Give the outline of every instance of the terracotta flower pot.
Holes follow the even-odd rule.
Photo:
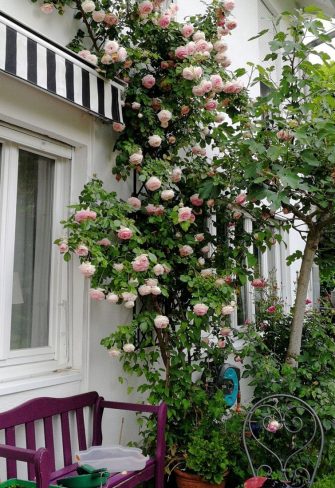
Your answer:
[[[221,484],[216,484],[210,483],[202,479],[200,476],[182,471],[176,468],[174,471],[176,479],[176,483],[178,488],[225,488],[226,483],[224,479]]]

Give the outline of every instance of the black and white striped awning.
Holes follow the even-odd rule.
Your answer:
[[[18,23],[0,11],[0,71],[7,73],[61,98],[101,118],[110,121],[122,122],[121,94],[124,88],[121,84],[100,77],[93,67],[68,50],[61,47]]]

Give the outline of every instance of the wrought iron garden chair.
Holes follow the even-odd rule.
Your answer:
[[[324,435],[322,425],[317,414],[305,401],[288,394],[279,394],[269,396],[257,402],[249,412],[244,423],[243,432],[243,442],[255,481],[261,477],[280,479],[295,488],[310,488],[314,481],[316,473],[320,463],[324,444]],[[252,480],[244,486],[263,486],[255,483],[253,485]]]

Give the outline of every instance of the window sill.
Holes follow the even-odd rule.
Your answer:
[[[32,390],[47,387],[68,383],[76,382],[80,382],[82,378],[81,373],[77,370],[70,369],[68,370],[56,371],[48,374],[32,376],[24,378],[2,382],[0,382],[0,396]]]

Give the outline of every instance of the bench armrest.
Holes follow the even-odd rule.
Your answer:
[[[51,471],[51,458],[47,448],[42,448],[35,450],[0,444],[0,457],[3,457],[7,460],[21,461],[32,464],[33,463],[37,488],[48,488]],[[15,462],[14,472],[14,476],[16,476],[16,464]],[[9,476],[12,477],[11,473]]]

